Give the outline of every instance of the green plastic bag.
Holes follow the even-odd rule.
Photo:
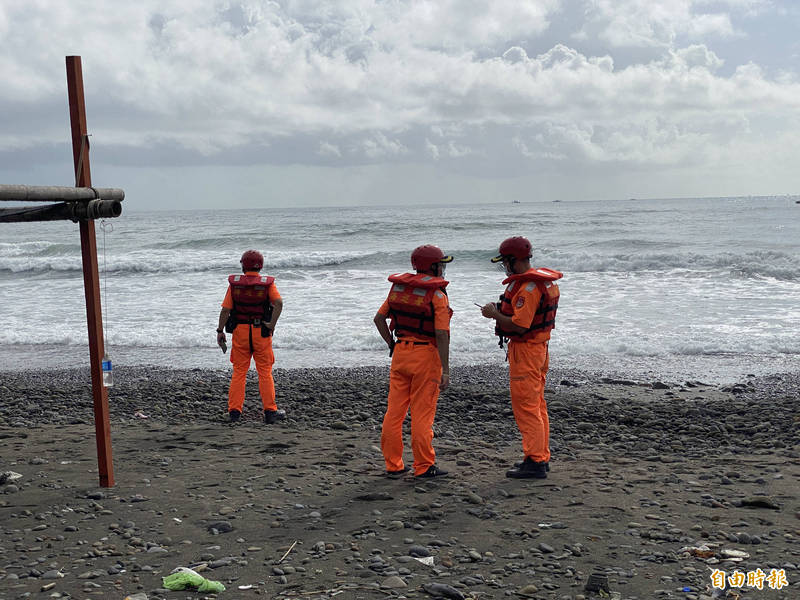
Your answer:
[[[195,571],[189,568],[183,567],[177,567],[170,575],[162,578],[164,588],[174,591],[183,590],[189,588],[195,588],[200,592],[208,592],[217,593],[225,590],[224,585],[217,581],[213,581],[205,578]]]

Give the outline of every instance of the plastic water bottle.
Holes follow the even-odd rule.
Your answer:
[[[105,353],[102,362],[103,384],[106,387],[113,387],[113,378],[112,363],[110,358]]]

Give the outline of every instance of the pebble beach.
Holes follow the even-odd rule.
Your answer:
[[[441,395],[434,430],[438,465],[450,473],[440,480],[387,479],[378,445],[388,383],[387,367],[274,370],[279,404],[287,419],[269,427],[262,422],[254,370],[249,381],[242,421],[227,423],[226,400],[229,370],[117,368],[109,397],[116,486],[99,488],[88,370],[2,371],[0,381],[0,598],[190,598],[361,599],[412,598],[585,600],[589,598],[656,599],[766,598],[785,600],[800,598],[800,376],[793,373],[756,377],[725,385],[691,381],[643,381],[551,368],[546,393],[551,423],[552,470],[546,480],[510,480],[504,471],[523,457],[511,410],[504,366],[453,367],[451,387]],[[219,595],[162,589],[162,578],[178,567],[189,567],[226,587]],[[725,586],[715,586],[714,574],[725,573]]]

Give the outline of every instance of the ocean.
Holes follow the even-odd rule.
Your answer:
[[[97,223],[98,252],[108,353],[116,365],[154,365],[170,368],[228,369],[228,359],[215,344],[215,329],[229,274],[238,272],[241,252],[252,247],[265,255],[265,274],[273,275],[285,305],[274,336],[276,367],[389,365],[388,353],[371,320],[388,292],[387,275],[410,270],[410,251],[420,244],[435,244],[456,258],[447,268],[448,291],[454,314],[451,325],[451,364],[505,363],[491,326],[474,305],[498,299],[504,275],[489,260],[505,237],[524,234],[533,242],[533,264],[564,271],[557,325],[550,344],[551,366],[645,379],[733,382],[747,376],[798,370],[800,354],[800,208],[795,197],[744,197],[740,198],[509,203],[451,206],[360,207],[152,212],[137,212],[135,199],[126,199],[122,217]],[[84,366],[89,363],[78,226],[70,222],[0,224],[0,299],[4,326],[0,331],[0,371]]]

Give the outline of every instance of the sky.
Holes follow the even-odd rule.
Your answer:
[[[126,210],[412,204],[800,194],[800,2],[787,0],[343,0],[334,3],[317,0],[139,0],[132,2],[72,0],[0,0],[0,184],[73,185],[64,56],[81,55],[94,186],[124,188]]]

